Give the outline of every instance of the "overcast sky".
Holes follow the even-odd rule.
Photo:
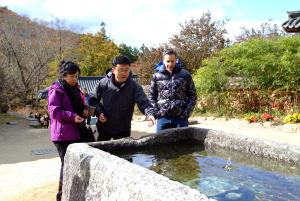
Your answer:
[[[169,38],[179,31],[179,23],[183,23],[193,18],[200,18],[204,12],[210,11],[214,20],[221,20],[230,19],[227,23],[226,28],[229,33],[228,38],[233,39],[241,32],[240,28],[244,26],[248,28],[252,27],[256,28],[263,23],[271,19],[280,26],[288,18],[286,11],[300,10],[300,0],[106,0],[8,0],[0,0],[0,6],[6,6],[18,14],[43,20],[50,21],[57,18],[63,20],[77,29],[73,31],[85,33],[89,32],[94,33],[100,30],[100,25],[102,21],[106,23],[107,34],[112,40],[118,44],[122,43],[139,48],[143,43],[147,46],[157,46],[161,43],[168,42]]]

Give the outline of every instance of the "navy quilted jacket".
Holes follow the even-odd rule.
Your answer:
[[[181,63],[177,62],[172,74],[167,71],[162,61],[156,65],[155,68],[156,74],[155,72],[153,76],[151,82],[149,96],[150,101],[152,105],[155,109],[157,118],[161,117],[172,118],[188,118],[191,114],[195,106],[197,97],[196,94],[195,86],[190,73],[182,67]]]

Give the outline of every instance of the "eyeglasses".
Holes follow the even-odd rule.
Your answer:
[[[120,73],[127,73],[131,70],[129,69],[122,69],[116,68],[116,71]]]

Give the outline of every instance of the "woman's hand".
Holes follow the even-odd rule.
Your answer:
[[[89,116],[89,111],[86,109],[84,109],[82,114],[84,118],[88,118],[90,115]]]
[[[81,117],[78,115],[76,115],[74,121],[76,123],[82,123],[85,119]]]
[[[98,118],[101,123],[103,123],[107,122],[107,118],[105,117],[103,113],[100,113],[100,114]]]

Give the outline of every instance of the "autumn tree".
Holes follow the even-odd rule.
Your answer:
[[[98,32],[95,34],[86,34],[82,36],[81,35],[78,51],[80,59],[80,64],[82,67],[82,74],[89,76],[95,75],[93,76],[105,75],[107,68],[108,70],[111,66],[112,59],[119,54],[119,50],[116,44],[105,36],[102,32]]]
[[[211,56],[215,52],[217,52],[224,48],[229,42],[229,40],[226,40],[225,37],[226,31],[224,27],[226,21],[213,21],[210,12],[208,12],[203,14],[201,18],[197,19],[192,19],[180,25],[181,29],[179,34],[173,35],[169,42],[175,49],[180,57],[183,61],[185,65],[185,68],[192,72],[196,70],[200,67],[203,60]]]

